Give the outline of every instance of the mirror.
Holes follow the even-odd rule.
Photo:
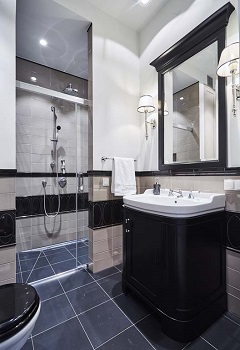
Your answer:
[[[181,163],[191,163],[212,160],[218,160],[218,110],[217,106],[218,102],[218,82],[216,72],[218,62],[217,47],[217,41],[206,48],[194,55],[184,62],[168,72],[164,74],[165,98],[164,129],[164,164]]]
[[[235,9],[229,2],[212,15],[151,63],[156,69],[158,73],[159,125],[159,170],[181,170],[211,169],[215,170],[226,166],[226,113],[225,90],[225,80],[216,75],[217,66],[220,55],[225,46],[225,31],[230,15]]]

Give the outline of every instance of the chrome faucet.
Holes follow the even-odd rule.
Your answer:
[[[175,192],[176,193],[179,195],[176,197],[180,198],[178,197],[183,197],[182,192],[182,190],[181,189],[177,190],[170,189],[169,192],[168,196],[173,196]]]
[[[189,200],[190,199],[194,199],[194,196],[191,190],[188,195]]]

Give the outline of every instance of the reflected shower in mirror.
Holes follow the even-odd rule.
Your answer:
[[[218,60],[217,49],[217,41],[210,45],[176,67],[168,72],[164,74],[165,97],[168,107],[169,114],[164,117],[164,156],[165,164],[178,163],[191,163],[218,159],[218,115],[217,104],[218,96],[217,77],[216,72]]]

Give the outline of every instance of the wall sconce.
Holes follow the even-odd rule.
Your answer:
[[[239,86],[236,86],[235,80],[235,76],[239,73],[239,41],[228,46],[222,51],[221,55],[217,69],[217,74],[222,77],[232,77],[232,88],[233,106],[232,110],[234,118],[235,116],[236,118],[236,99],[240,98],[239,90]]]
[[[150,113],[155,111],[155,108],[153,104],[153,99],[151,95],[145,95],[141,96],[139,101],[138,112],[143,113],[145,113],[145,133],[146,141],[148,138],[148,128],[147,124],[151,124],[153,129],[157,128],[156,127],[156,121],[153,117],[149,123],[147,120],[147,113]]]

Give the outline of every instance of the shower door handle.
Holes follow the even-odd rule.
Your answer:
[[[83,173],[79,172],[77,173],[78,181],[78,189],[77,187],[78,192],[83,192]]]

